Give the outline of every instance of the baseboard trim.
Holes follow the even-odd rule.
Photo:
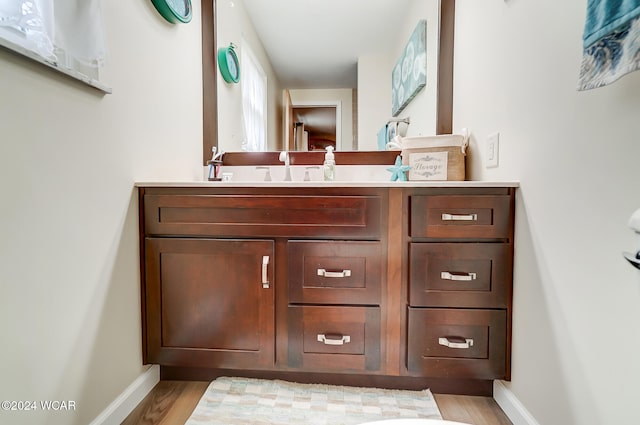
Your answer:
[[[142,400],[144,399],[160,380],[160,367],[157,365],[153,365],[143,373],[131,384],[97,417],[92,421],[90,425],[120,425]]]
[[[493,397],[497,403],[514,425],[540,425],[537,421],[513,393],[511,390],[506,387],[502,381],[494,380],[493,387]]]

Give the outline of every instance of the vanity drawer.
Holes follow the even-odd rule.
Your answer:
[[[506,374],[506,311],[501,310],[438,309],[410,308],[408,312],[408,354],[407,365],[409,372],[431,377],[482,379],[504,379]]]
[[[337,196],[317,194],[301,195],[245,193],[241,194],[219,190],[213,192],[187,194],[164,194],[160,191],[144,194],[144,221],[146,234],[152,235],[180,236],[185,235],[227,237],[257,236],[262,237],[295,236],[304,237],[380,239],[381,225],[381,196],[366,196],[349,195]]]
[[[506,308],[510,299],[510,293],[512,274],[511,245],[499,243],[410,243],[410,271],[409,282],[411,306],[438,307]]]
[[[378,370],[380,366],[380,309],[376,307],[299,306],[289,306],[289,331],[288,358],[290,367],[318,370],[353,371]]]
[[[380,304],[382,265],[383,264],[381,242],[351,241],[288,241],[287,246],[289,294],[289,303],[344,304]]]
[[[511,237],[511,197],[506,195],[415,195],[410,197],[410,233],[411,237],[436,238],[491,239],[506,239]]]

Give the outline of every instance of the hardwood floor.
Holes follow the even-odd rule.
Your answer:
[[[512,423],[507,417],[497,404],[493,398],[489,397],[467,396],[434,394],[437,404],[444,419],[476,425],[512,425]]]
[[[125,420],[121,425],[183,425],[189,417],[208,386],[210,382],[176,381],[161,381]],[[436,401],[444,419],[477,425],[513,425],[491,397],[447,395],[435,394]]]
[[[190,381],[160,381],[147,396],[125,420],[121,425],[183,425],[187,420],[208,386],[210,382]]]

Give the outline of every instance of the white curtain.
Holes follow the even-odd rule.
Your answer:
[[[101,0],[0,0],[0,37],[4,38],[14,44],[34,52],[47,59],[57,61],[65,57],[64,66],[71,66],[73,60],[88,66],[97,67],[102,66],[106,57],[105,38],[101,14]]]
[[[14,44],[26,49],[32,51],[46,59],[55,60],[53,41],[53,10],[51,2],[47,0],[0,0],[0,36]]]
[[[241,71],[240,80],[242,95],[242,99],[243,119],[246,141],[243,145],[243,150],[252,151],[266,151],[267,147],[266,132],[266,100],[267,96],[266,79],[265,73],[249,47],[249,43],[242,39],[241,57],[240,61],[241,65]]]
[[[83,64],[96,67],[103,66],[106,57],[105,36],[101,13],[101,0],[53,0],[55,19],[55,33],[54,44],[64,50],[66,55]]]

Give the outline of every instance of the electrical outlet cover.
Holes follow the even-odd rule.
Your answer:
[[[498,167],[499,161],[499,133],[497,132],[487,136],[486,142],[486,156],[485,158],[486,168],[493,168]]]

